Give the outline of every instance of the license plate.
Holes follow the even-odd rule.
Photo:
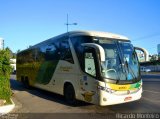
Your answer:
[[[124,101],[128,101],[132,99],[132,97],[130,95],[129,97],[125,97]]]

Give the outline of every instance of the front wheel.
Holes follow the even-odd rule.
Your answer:
[[[75,105],[76,101],[75,97],[75,93],[74,89],[72,85],[67,85],[64,90],[64,95],[66,100],[68,104],[73,105]]]

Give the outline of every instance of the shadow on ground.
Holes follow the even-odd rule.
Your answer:
[[[67,104],[64,98],[64,96],[54,93],[43,90],[33,87],[29,88],[31,89],[26,89],[22,83],[17,81],[18,80],[12,79],[10,79],[11,87],[12,90],[21,91],[26,91],[31,94],[45,99],[48,100],[54,101],[55,102],[60,103],[64,105],[75,107],[78,107],[91,105],[93,105],[85,102],[79,101],[77,101],[76,105],[71,105]]]

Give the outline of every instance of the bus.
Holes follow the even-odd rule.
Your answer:
[[[111,105],[130,102],[135,101],[140,99],[142,94],[142,81],[140,71],[140,67],[136,53],[135,49],[128,38],[124,36],[116,34],[106,32],[92,31],[71,31],[66,33],[65,33],[49,39],[32,46],[27,49],[22,51],[17,54],[17,80],[23,83],[27,87],[31,86],[62,95],[65,97],[66,101],[70,104],[76,104],[76,101],[79,100],[98,105],[102,106]]]

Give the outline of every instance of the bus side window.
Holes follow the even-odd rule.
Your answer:
[[[61,54],[60,52],[61,56],[61,60],[63,60],[67,61],[71,63],[75,63],[74,62],[70,48],[69,44],[67,40],[63,40],[63,42],[62,40],[60,44]]]
[[[50,44],[48,45],[47,46],[45,52],[45,58],[47,61],[52,60],[58,60],[59,59],[58,48],[54,45],[56,44]]]

